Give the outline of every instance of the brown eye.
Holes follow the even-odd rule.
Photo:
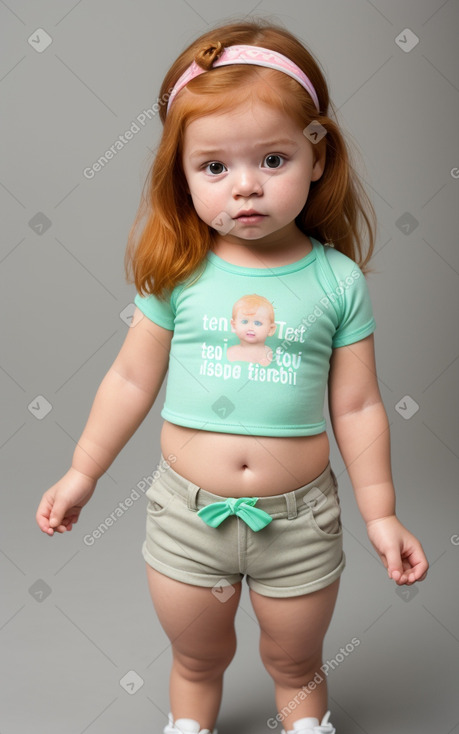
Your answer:
[[[264,163],[266,167],[273,169],[279,168],[282,164],[283,160],[282,156],[275,154],[270,154],[264,159]]]
[[[206,170],[210,173],[214,175],[218,175],[222,173],[226,170],[225,166],[221,163],[216,161],[214,161],[206,165]]]

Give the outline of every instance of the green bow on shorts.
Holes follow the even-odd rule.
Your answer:
[[[228,498],[224,501],[212,503],[200,509],[197,513],[205,523],[214,528],[218,527],[225,519],[231,515],[238,515],[254,531],[258,531],[262,529],[271,522],[273,518],[269,514],[258,508],[254,507],[259,498],[250,498],[245,497],[241,498]]]

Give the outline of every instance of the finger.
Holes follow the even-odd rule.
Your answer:
[[[52,536],[54,532],[54,528],[50,527],[48,518],[43,516],[39,518],[37,518],[37,522],[41,531],[51,536]]]
[[[404,572],[401,556],[399,552],[395,550],[392,550],[386,553],[387,566],[389,577],[398,582],[402,577]]]
[[[422,562],[413,568],[405,569],[405,573],[404,573],[397,583],[400,585],[402,584],[411,585],[415,583],[423,580],[426,578],[428,567],[427,560],[424,564]]]
[[[402,558],[402,566],[403,570],[401,575],[399,579],[399,584],[403,584],[410,585],[416,581],[416,577],[414,573],[413,574],[413,569],[411,564],[406,558]]]
[[[40,528],[44,532],[48,532],[49,528],[49,517],[51,510],[52,504],[46,499],[48,498],[43,498],[40,503],[37,509],[35,517],[36,521]]]
[[[404,569],[407,571],[410,576],[413,575],[413,580],[420,580],[422,576],[425,576],[429,567],[427,559],[421,549],[417,550],[413,550],[410,554],[405,556],[403,560]]]
[[[420,581],[425,579],[428,571],[429,565],[427,561],[420,561],[417,565],[413,567],[412,572],[414,580]]]
[[[50,531],[48,517],[37,512],[36,517],[36,521],[41,531],[45,532],[46,533]]]
[[[67,509],[66,505],[58,500],[56,500],[53,506],[50,514],[49,525],[55,529],[64,525],[65,520],[65,516]]]

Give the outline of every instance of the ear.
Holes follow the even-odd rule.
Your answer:
[[[326,144],[324,139],[320,140],[314,147],[314,161],[311,178],[311,181],[319,180],[323,173],[325,167],[326,159]]]

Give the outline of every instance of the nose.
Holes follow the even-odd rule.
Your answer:
[[[261,179],[259,170],[248,166],[243,166],[234,171],[233,194],[234,198],[242,197],[247,199],[251,196],[261,196],[263,192]]]

